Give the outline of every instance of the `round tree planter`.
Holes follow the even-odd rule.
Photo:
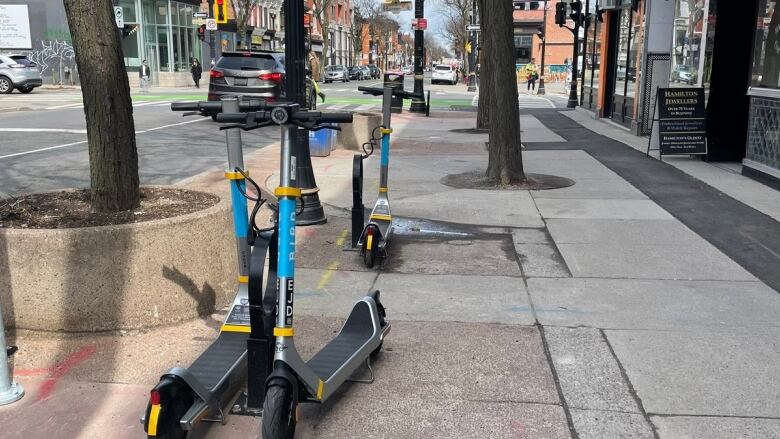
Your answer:
[[[337,137],[336,147],[343,149],[359,151],[364,143],[368,142],[374,129],[381,124],[381,115],[376,113],[362,113],[353,113],[353,122],[350,124],[341,124],[341,130]]]
[[[226,305],[232,298],[237,277],[235,247],[229,202],[223,198],[215,205],[202,211],[171,218],[123,225],[62,229],[0,229],[0,294],[6,326],[24,329],[50,331],[97,331],[139,328],[175,323],[208,314]]]

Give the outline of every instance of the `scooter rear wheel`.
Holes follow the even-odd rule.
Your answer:
[[[373,268],[376,262],[378,251],[379,232],[376,226],[371,225],[366,230],[366,232],[361,249],[364,263],[367,268]]]
[[[296,404],[292,394],[292,390],[289,387],[280,385],[273,385],[267,389],[263,406],[262,427],[262,439],[293,439],[297,420],[296,411]]]

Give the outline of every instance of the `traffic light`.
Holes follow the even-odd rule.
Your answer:
[[[563,27],[566,23],[566,16],[567,4],[562,2],[556,3],[555,24]]]
[[[570,3],[571,11],[570,18],[577,24],[581,24],[583,19],[582,8],[582,4],[580,0],[575,0]]]
[[[228,21],[228,0],[214,0],[214,6],[213,17],[218,24],[226,24]]]
[[[538,27],[537,31],[537,35],[540,39],[540,40],[544,41],[545,37],[545,27],[546,26],[542,25]]]
[[[200,41],[204,41],[205,39],[205,34],[206,28],[205,24],[203,24],[198,27],[198,37]]]

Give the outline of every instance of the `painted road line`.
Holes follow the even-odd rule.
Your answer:
[[[340,110],[345,108],[350,104],[338,104],[334,105],[330,105],[328,108],[328,109],[335,110]]]
[[[210,121],[210,118],[203,118],[201,119],[191,120],[183,122],[172,124],[165,125],[144,130],[140,131],[136,131],[136,134],[141,134],[159,130],[172,127],[184,125],[194,123],[206,121]]]
[[[46,107],[45,110],[52,110],[70,108],[83,107],[83,103],[70,103],[68,104],[63,105],[48,107]]]
[[[87,132],[84,128],[83,130],[69,129],[47,128],[0,128],[0,132],[18,132],[22,133],[27,132],[34,132],[38,133],[43,132],[59,133],[80,134],[86,134]]]
[[[372,104],[363,104],[365,105],[361,105],[354,109],[354,111],[366,111],[370,109],[375,108],[376,106]]]
[[[85,139],[84,141],[77,142],[60,145],[49,147],[23,152],[1,156],[0,155],[0,160],[3,159],[9,158],[31,154],[41,152],[73,146],[88,143]]]
[[[134,107],[140,107],[145,106],[152,105],[158,102],[159,101],[138,101],[140,102],[135,102],[131,105]]]
[[[169,101],[164,101],[164,102],[153,105],[156,107],[168,106],[172,103]]]
[[[316,288],[318,290],[322,290],[328,284],[334,273],[338,269],[340,265],[340,261],[333,261],[328,265],[327,269],[323,274],[320,279]]]

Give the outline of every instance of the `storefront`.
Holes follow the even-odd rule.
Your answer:
[[[197,25],[193,24],[193,13],[199,11],[200,0],[119,0],[114,3],[123,8],[125,25],[129,26],[122,41],[122,47],[132,86],[137,82],[137,73],[143,60],[147,60],[152,72],[152,84],[164,86],[181,86],[190,84],[190,59],[195,58],[202,59],[202,47],[198,35]],[[217,41],[221,43],[224,36],[219,36]]]
[[[743,163],[743,173],[780,186],[780,1],[768,0],[759,0],[752,60],[752,72],[748,94],[750,98],[750,108],[746,154]]]

